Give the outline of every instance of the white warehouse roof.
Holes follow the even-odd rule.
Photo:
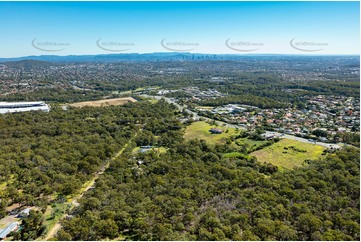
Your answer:
[[[19,112],[34,111],[42,111],[49,112],[50,108],[49,105],[45,104],[45,102],[41,101],[37,101],[39,102],[0,102],[0,114],[9,113]]]

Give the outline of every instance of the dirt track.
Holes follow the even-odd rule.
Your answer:
[[[79,205],[78,200],[83,197],[86,191],[87,191],[94,186],[96,182],[99,177],[99,175],[103,174],[105,171],[109,166],[111,161],[114,160],[120,156],[128,145],[138,134],[139,133],[136,133],[133,138],[131,138],[125,146],[117,153],[103,166],[101,168],[94,176],[93,178],[86,187],[82,189],[81,193],[72,199],[72,206],[70,210],[75,207]],[[66,212],[58,221],[49,231],[45,236],[44,241],[48,240],[55,237],[55,236],[61,227],[61,220],[67,217],[68,215]]]

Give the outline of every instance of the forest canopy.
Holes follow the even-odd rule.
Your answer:
[[[44,231],[41,217],[50,203],[65,203],[62,198],[78,192],[84,183],[90,180],[97,171],[110,160],[110,166],[99,177],[94,186],[78,201],[80,205],[69,212],[69,216],[61,221],[62,227],[56,235],[57,240],[98,240],[115,239],[138,240],[359,240],[360,217],[359,212],[360,191],[359,182],[359,148],[347,148],[327,154],[323,159],[308,161],[304,166],[290,170],[279,170],[271,164],[261,163],[245,151],[236,156],[224,156],[225,153],[235,152],[234,147],[226,143],[210,144],[200,139],[183,140],[185,125],[179,121],[185,115],[163,100],[153,103],[146,100],[121,106],[72,108],[65,110],[54,104],[51,113],[22,113],[0,116],[0,183],[4,189],[0,190],[0,217],[6,216],[5,208],[16,203],[39,207],[42,212],[32,213],[31,217],[23,222],[31,232],[30,224],[36,224],[37,230],[30,233],[18,233],[14,238],[33,239]],[[147,152],[134,152],[141,146],[152,146]],[[127,144],[126,149],[117,159],[111,158]]]
[[[57,238],[61,240],[98,240],[122,238],[129,240],[359,240],[359,149],[348,148],[329,155],[322,160],[308,161],[309,165],[292,170],[278,171],[269,164],[261,164],[252,156],[226,158],[221,154],[228,149],[227,144],[211,145],[202,140],[197,139],[189,141],[182,140],[182,133],[176,133],[171,137],[176,140],[168,146],[165,154],[154,151],[136,154],[129,152],[117,159],[101,177],[95,188],[82,199],[82,205],[74,211],[73,217],[63,222],[63,229],[59,231]]]

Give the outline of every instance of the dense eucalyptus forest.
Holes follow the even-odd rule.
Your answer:
[[[133,240],[359,240],[359,152],[355,149],[347,149],[327,156],[324,160],[312,161],[308,166],[290,171],[276,172],[253,159],[223,158],[221,153],[227,151],[227,146],[211,146],[201,140],[193,140],[189,142],[177,141],[171,145],[166,153],[161,154],[154,152],[136,155],[130,153],[116,160],[96,184],[95,188],[82,199],[82,205],[74,211],[72,218],[65,221],[58,235],[58,240],[96,240],[122,238]]]
[[[115,239],[138,240],[359,240],[359,149],[348,148],[328,154],[321,160],[308,161],[305,166],[291,170],[279,170],[270,164],[262,164],[244,150],[244,156],[228,157],[224,153],[234,152],[234,148],[226,143],[211,144],[199,139],[187,141],[183,138],[185,124],[178,120],[183,115],[176,108],[162,100],[155,103],[146,100],[122,106],[73,108],[64,109],[54,104],[50,113],[25,113],[0,115],[0,199],[0,217],[6,216],[5,208],[16,203],[41,208],[22,221],[24,229],[14,234],[14,239],[34,240],[44,232],[44,213],[48,205],[54,202],[63,203],[66,197],[77,192],[100,168],[110,161],[109,168],[100,176],[93,187],[79,201],[80,205],[69,212],[69,216],[61,221],[62,227],[54,239],[63,240],[98,240]],[[144,152],[134,152],[134,147],[149,145],[160,148]],[[110,158],[125,146],[123,154],[114,160]]]
[[[138,240],[359,240],[359,149],[349,148],[331,153],[321,160],[308,161],[308,165],[292,170],[279,171],[270,164],[262,164],[253,157],[249,156],[227,158],[222,154],[234,151],[231,146],[224,144],[211,145],[202,140],[184,141],[183,136],[183,125],[176,120],[177,114],[171,106],[161,101],[141,111],[137,108],[146,108],[140,103],[132,104],[119,108],[108,108],[104,112],[108,114],[103,120],[111,123],[111,117],[122,117],[122,125],[143,124],[130,129],[128,137],[138,130],[138,135],[127,147],[123,155],[111,162],[110,167],[100,176],[93,189],[89,190],[80,201],[80,206],[74,209],[69,217],[62,222],[62,228],[57,235],[57,240],[96,240],[115,239]],[[133,148],[139,145],[147,145],[162,146],[166,151],[153,150],[143,153],[133,153]],[[132,111],[133,117],[128,117],[122,113]],[[81,110],[81,112],[90,112],[96,109]],[[156,119],[148,119],[152,114]],[[156,107],[158,112],[152,113]],[[101,116],[92,115],[96,119]]]
[[[38,206],[44,211],[53,198],[63,197],[77,192],[85,182],[91,178],[95,172],[99,169],[134,136],[141,126],[149,120],[157,120],[166,119],[171,109],[163,103],[151,105],[147,102],[141,102],[128,105],[97,108],[88,107],[79,109],[69,107],[67,111],[54,104],[50,113],[34,112],[0,115],[0,182],[1,186],[0,195],[0,217],[5,216],[5,208],[15,203],[32,206]]]
[[[0,241],[360,241],[360,23],[360,3],[355,1],[286,2],[268,1],[143,1],[128,2],[104,1],[0,1],[0,149]]]

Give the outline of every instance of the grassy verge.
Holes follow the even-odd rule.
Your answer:
[[[57,224],[62,217],[63,217],[66,212],[66,210],[70,208],[71,206],[71,204],[66,202],[64,203],[54,203],[48,206],[44,214],[44,224],[46,228],[44,232],[44,235],[38,238],[37,240],[43,240],[48,232],[53,228],[55,224]]]

